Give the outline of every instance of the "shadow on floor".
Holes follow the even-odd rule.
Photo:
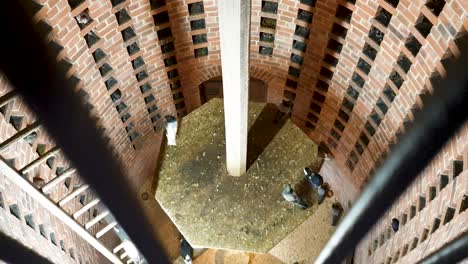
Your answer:
[[[275,105],[271,104],[267,104],[263,109],[248,132],[247,155],[247,168],[249,168],[255,161],[273,139],[275,136],[284,125],[288,119],[287,117],[281,118],[277,118],[277,109]]]

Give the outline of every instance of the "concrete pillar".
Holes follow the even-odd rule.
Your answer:
[[[222,70],[224,102],[226,138],[226,162],[228,172],[233,176],[240,176],[244,174],[246,170],[247,146],[248,93],[249,77],[250,12],[251,4],[251,0],[224,0],[218,2],[220,39]]]

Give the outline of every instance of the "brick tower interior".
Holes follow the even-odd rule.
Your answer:
[[[265,88],[260,101],[277,104],[287,100],[293,103],[291,120],[330,157],[322,168],[324,178],[328,177],[336,197],[347,211],[387,156],[391,147],[397,144],[414,120],[414,112],[425,107],[422,101],[433,93],[432,80],[446,77],[445,62],[456,59],[461,51],[456,41],[463,37],[468,29],[468,0],[251,0],[249,77],[259,83],[250,85]],[[154,177],[166,122],[163,116],[172,115],[182,119],[206,102],[205,83],[219,80],[222,74],[217,2],[223,0],[25,0],[34,12],[34,22],[49,48],[58,54],[57,62],[64,69],[76,92],[92,116],[135,189],[139,192]],[[468,230],[468,126],[466,123],[363,239],[354,252],[354,263],[415,263]],[[35,115],[18,96],[6,77],[0,77],[0,142],[8,141],[12,136],[27,131],[23,138],[6,147],[0,146],[1,161],[14,168],[38,188],[65,173],[71,173],[72,177],[65,177],[47,196],[56,203],[83,186],[77,171],[71,172],[71,165],[50,136],[39,126]],[[4,175],[3,170],[0,174],[0,231],[14,238],[55,263],[110,263],[105,257]],[[89,190],[68,201],[62,208],[70,215],[98,197]],[[104,210],[90,209],[75,218],[83,226]],[[99,240],[111,249],[119,244],[117,234],[108,232]],[[95,237],[108,221],[99,221],[87,230]],[[394,233],[389,224],[394,216],[400,220],[400,230]],[[39,159],[33,168],[26,166]],[[312,258],[300,263],[314,263]]]

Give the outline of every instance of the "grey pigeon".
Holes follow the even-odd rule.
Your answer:
[[[306,203],[295,193],[290,184],[287,184],[284,188],[282,192],[283,198],[287,201],[292,203],[302,208],[302,209],[306,209],[308,207]]]

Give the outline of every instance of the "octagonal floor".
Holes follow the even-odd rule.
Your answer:
[[[275,106],[257,103],[249,103],[249,143],[248,158],[250,165],[246,174],[240,177],[229,176],[225,167],[224,117],[222,100],[214,99],[182,119],[177,138],[177,146],[168,146],[161,150],[160,168],[154,184],[156,188],[155,197],[165,211],[189,242],[195,247],[230,249],[264,253],[272,248],[317,210],[316,197],[304,179],[302,169],[306,166],[320,166],[317,146],[298,128],[289,120],[274,125],[273,121],[276,111]],[[283,186],[287,183],[291,183],[299,194],[312,206],[305,211],[291,205],[283,200],[281,193]]]

